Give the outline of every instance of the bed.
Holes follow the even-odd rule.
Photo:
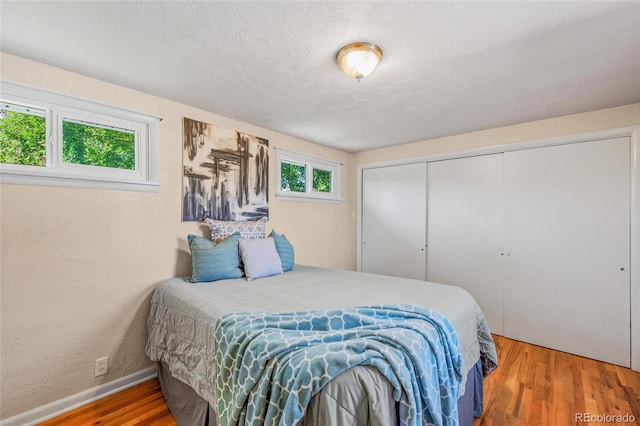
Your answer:
[[[159,283],[153,294],[148,322],[149,335],[146,352],[150,359],[158,363],[158,374],[169,408],[180,425],[216,425],[216,322],[233,312],[289,312],[348,308],[352,307],[397,304],[419,305],[441,313],[451,324],[459,342],[462,370],[460,394],[457,404],[459,424],[470,425],[482,409],[482,378],[498,365],[494,345],[484,317],[475,300],[464,290],[457,287],[406,279],[349,271],[295,265],[292,271],[251,281],[241,278],[210,282],[191,283],[180,278],[173,278]],[[393,387],[376,369],[369,366],[355,366],[337,376],[312,397],[299,424],[303,426],[353,424],[389,425],[398,423],[398,405],[393,396]]]

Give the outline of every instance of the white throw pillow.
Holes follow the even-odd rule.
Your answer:
[[[244,266],[245,274],[248,280],[279,274],[283,274],[282,264],[272,237],[257,239],[240,239],[239,246],[240,253]]]

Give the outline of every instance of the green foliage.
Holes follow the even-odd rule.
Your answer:
[[[45,117],[12,111],[4,110],[0,110],[0,162],[4,163],[43,166],[46,164],[46,122]]]
[[[64,121],[63,126],[63,161],[67,163],[89,165],[131,170],[135,169],[135,135],[129,132],[104,128],[93,125]],[[42,166],[46,166],[46,117],[8,110],[0,110],[0,162],[5,163]]]
[[[318,169],[313,169],[313,190],[317,192],[331,192],[332,188],[331,187],[331,172],[329,171]]]
[[[305,166],[301,165],[293,164],[282,161],[281,164],[281,189],[285,191],[300,192],[305,192],[306,181]]]
[[[306,165],[288,163],[283,161],[281,163],[281,189],[285,191],[300,192],[306,192]],[[330,193],[332,190],[332,172],[325,170],[313,168],[312,173],[312,190],[315,192],[325,192]]]
[[[69,163],[89,165],[135,170],[135,135],[127,132],[73,122],[65,121],[63,125],[63,161]]]

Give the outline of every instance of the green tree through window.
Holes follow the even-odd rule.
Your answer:
[[[133,132],[116,129],[109,129],[95,125],[73,122],[63,121],[63,160],[67,163],[90,165],[135,170],[135,136]]]
[[[288,163],[283,161],[281,164],[281,187],[283,191],[301,192],[305,192],[306,188],[306,167],[303,165]]]
[[[320,169],[315,169],[314,167],[313,172],[313,190],[319,192],[331,192],[332,189],[331,184],[331,171],[324,170]]]
[[[35,114],[27,112],[19,112],[8,109],[9,105],[3,104],[3,108],[0,109],[0,162],[4,163],[39,166],[45,166],[46,162],[46,120],[44,115],[44,111],[36,110]]]

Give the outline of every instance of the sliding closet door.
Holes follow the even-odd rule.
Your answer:
[[[363,170],[362,189],[362,226],[361,271],[424,280],[425,276],[426,202],[426,163]]]
[[[503,221],[502,180],[503,154],[496,154],[432,162],[428,163],[428,181],[427,280],[462,287],[472,294],[482,309],[492,332],[503,334],[503,310],[501,242]]]
[[[505,153],[504,162],[505,207],[504,332],[509,337],[625,366],[630,365],[629,182],[629,138],[619,138]]]

